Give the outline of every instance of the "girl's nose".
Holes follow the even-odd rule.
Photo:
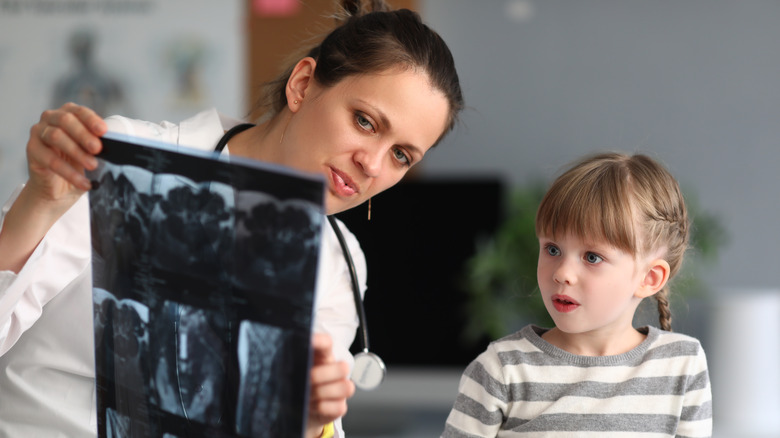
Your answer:
[[[576,283],[576,277],[573,269],[565,260],[561,260],[561,261],[553,273],[553,278],[556,283],[561,284],[571,285]]]

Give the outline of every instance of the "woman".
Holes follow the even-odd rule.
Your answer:
[[[115,116],[104,121],[88,108],[68,103],[57,110],[45,111],[30,131],[27,152],[30,178],[5,207],[0,238],[0,355],[0,392],[0,435],[21,436],[46,435],[95,436],[94,373],[88,209],[85,193],[90,187],[83,170],[95,169],[100,137],[109,130],[209,150],[232,127],[240,123],[208,110],[176,126],[166,122],[160,125]],[[356,206],[397,183],[452,127],[463,101],[452,57],[445,43],[410,10],[389,11],[383,2],[371,1],[373,12],[364,12],[359,1],[345,2],[340,25],[271,85],[268,95],[269,109],[262,122],[231,137],[226,149],[232,154],[320,173],[326,177],[326,212],[330,215]],[[355,390],[348,378],[351,345],[357,324],[347,269],[332,230],[327,230],[323,238],[315,322],[314,351],[307,436],[327,435],[333,421],[340,436],[340,419],[346,412],[346,401]],[[349,244],[356,256],[363,286],[365,282],[365,261],[354,236],[346,232]]]

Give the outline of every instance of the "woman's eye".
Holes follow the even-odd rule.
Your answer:
[[[594,253],[587,253],[586,256],[586,260],[588,263],[595,264],[599,263],[604,260],[603,259],[602,257]]]
[[[405,165],[409,165],[410,161],[409,157],[405,154],[403,150],[399,148],[394,148],[393,151],[394,157],[400,162]]]
[[[356,121],[359,126],[364,129],[368,131],[372,131],[372,133],[375,129],[371,122],[364,116],[360,113],[356,113]]]
[[[548,245],[545,247],[548,254],[552,256],[556,256],[560,255],[560,249],[553,245]]]

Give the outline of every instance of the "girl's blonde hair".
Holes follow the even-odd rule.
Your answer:
[[[553,238],[569,233],[581,239],[605,242],[636,257],[664,249],[663,257],[670,265],[670,280],[679,271],[688,245],[690,225],[684,200],[677,181],[660,163],[643,154],[629,155],[611,152],[593,155],[583,158],[555,180],[541,201],[536,218],[536,234],[549,236]],[[658,303],[659,321],[662,329],[671,331],[671,313],[669,303],[669,283],[654,296]]]

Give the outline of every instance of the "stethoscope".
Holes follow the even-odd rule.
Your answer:
[[[363,390],[371,390],[377,388],[382,382],[386,374],[385,364],[379,356],[369,351],[369,341],[365,313],[356,270],[350,251],[336,219],[332,216],[326,216],[337,237],[347,264],[359,323],[358,330],[362,351],[354,355],[354,364],[351,379],[357,387]],[[235,126],[227,131],[218,142],[215,148],[215,153],[221,153],[230,138],[239,133],[255,125],[250,123],[243,123]]]

